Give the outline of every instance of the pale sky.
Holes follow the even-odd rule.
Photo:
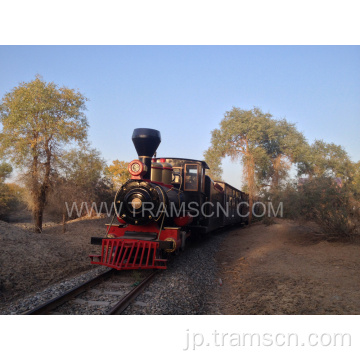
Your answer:
[[[210,142],[210,132],[218,126],[224,114],[234,106],[246,109],[256,106],[278,118],[284,118],[296,124],[310,142],[320,139],[342,145],[354,161],[360,160],[360,53],[360,46],[0,46],[0,97],[23,81],[30,81],[39,73],[46,81],[78,89],[89,99],[87,115],[90,126],[89,139],[109,163],[116,159],[129,161],[137,157],[131,140],[132,130],[137,127],[155,128],[162,133],[162,141],[158,150],[158,156],[179,157],[201,159]],[[241,167],[224,159],[224,180],[237,187],[241,187]]]

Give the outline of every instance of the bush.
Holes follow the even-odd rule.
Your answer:
[[[312,221],[316,222],[325,234],[332,237],[352,237],[360,234],[360,210],[359,208],[360,202],[356,195],[345,185],[341,187],[337,185],[333,178],[326,177],[320,177],[312,179],[297,187],[293,185],[289,185],[283,190],[270,194],[271,200],[275,202],[283,201],[284,216],[292,219]]]
[[[0,220],[9,221],[9,215],[18,209],[22,203],[22,193],[23,189],[16,184],[10,183],[11,184],[5,183],[0,183]]]
[[[359,234],[360,217],[359,208],[359,202],[351,191],[346,186],[340,187],[335,183],[333,179],[321,177],[322,178],[316,178],[303,185],[299,192],[300,205],[302,209],[302,215],[308,220],[315,220],[326,234],[330,235],[351,236]]]

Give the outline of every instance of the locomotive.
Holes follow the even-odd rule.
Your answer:
[[[133,142],[138,155],[138,159],[131,161],[128,167],[131,177],[117,192],[114,199],[115,213],[107,229],[105,238],[91,237],[91,244],[101,245],[101,255],[89,255],[92,264],[102,265],[120,270],[149,269],[166,269],[168,254],[173,252],[177,253],[184,248],[190,236],[198,236],[222,227],[248,221],[247,212],[248,195],[223,181],[213,181],[205,172],[209,168],[205,161],[180,158],[156,158],[156,151],[161,141],[161,136],[158,130],[143,128],[134,129],[132,137]]]

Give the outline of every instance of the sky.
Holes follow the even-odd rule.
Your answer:
[[[250,109],[256,106],[278,118],[285,118],[303,132],[310,143],[317,139],[342,145],[354,162],[360,159],[360,46],[244,46],[233,46],[0,46],[0,98],[20,83],[33,80],[38,73],[46,81],[77,89],[88,98],[86,115],[89,123],[89,139],[93,147],[97,148],[108,163],[116,159],[130,161],[137,157],[131,138],[134,128],[143,127],[154,128],[161,132],[162,140],[157,152],[158,156],[203,159],[203,153],[210,145],[211,131],[219,126],[225,112],[235,107]],[[224,158],[223,165],[223,180],[241,189],[241,165]]]

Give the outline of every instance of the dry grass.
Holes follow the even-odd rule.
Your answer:
[[[0,245],[1,249],[0,256],[0,302],[8,302],[23,295],[39,290],[53,283],[87,270],[93,268],[88,257],[89,253],[98,253],[100,248],[90,244],[90,236],[104,236],[106,218],[99,219],[85,219],[69,222],[66,233],[62,235],[62,226],[54,223],[48,223],[41,234],[36,234],[26,229],[27,223],[15,225],[0,221]]]

